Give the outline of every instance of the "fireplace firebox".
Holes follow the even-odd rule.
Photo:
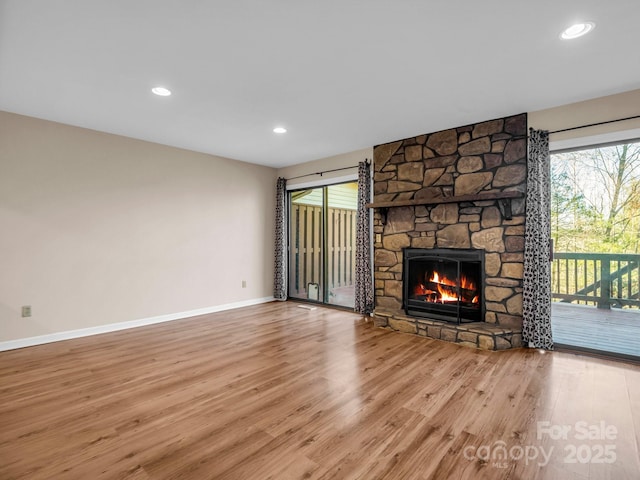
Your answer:
[[[428,249],[404,248],[403,281],[403,307],[407,315],[425,317],[455,323],[478,322],[484,319],[483,287],[484,281],[484,250],[448,249]]]

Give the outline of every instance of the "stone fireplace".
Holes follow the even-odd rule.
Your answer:
[[[379,145],[374,148],[374,221],[375,322],[380,326],[491,350],[499,350],[521,346],[524,245],[527,133],[527,115],[521,114]]]

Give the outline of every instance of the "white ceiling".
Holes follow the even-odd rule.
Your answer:
[[[640,0],[329,0],[0,0],[0,110],[4,110],[269,166],[282,167],[437,130],[640,88]],[[595,31],[570,43],[559,39],[560,30],[578,19],[596,21]],[[168,98],[154,97],[149,88],[158,85],[169,87],[175,94]],[[271,133],[278,124],[290,129],[284,136]]]

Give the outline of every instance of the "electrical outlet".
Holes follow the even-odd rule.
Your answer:
[[[246,288],[247,287],[247,283],[246,280],[242,280],[242,288]]]
[[[22,306],[22,317],[31,317],[32,313],[31,310],[31,306]]]

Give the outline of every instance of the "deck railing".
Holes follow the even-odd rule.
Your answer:
[[[599,308],[623,307],[630,308],[640,308],[640,255],[636,254],[576,253],[561,253],[555,252],[552,266],[552,297],[566,303],[595,304]]]

